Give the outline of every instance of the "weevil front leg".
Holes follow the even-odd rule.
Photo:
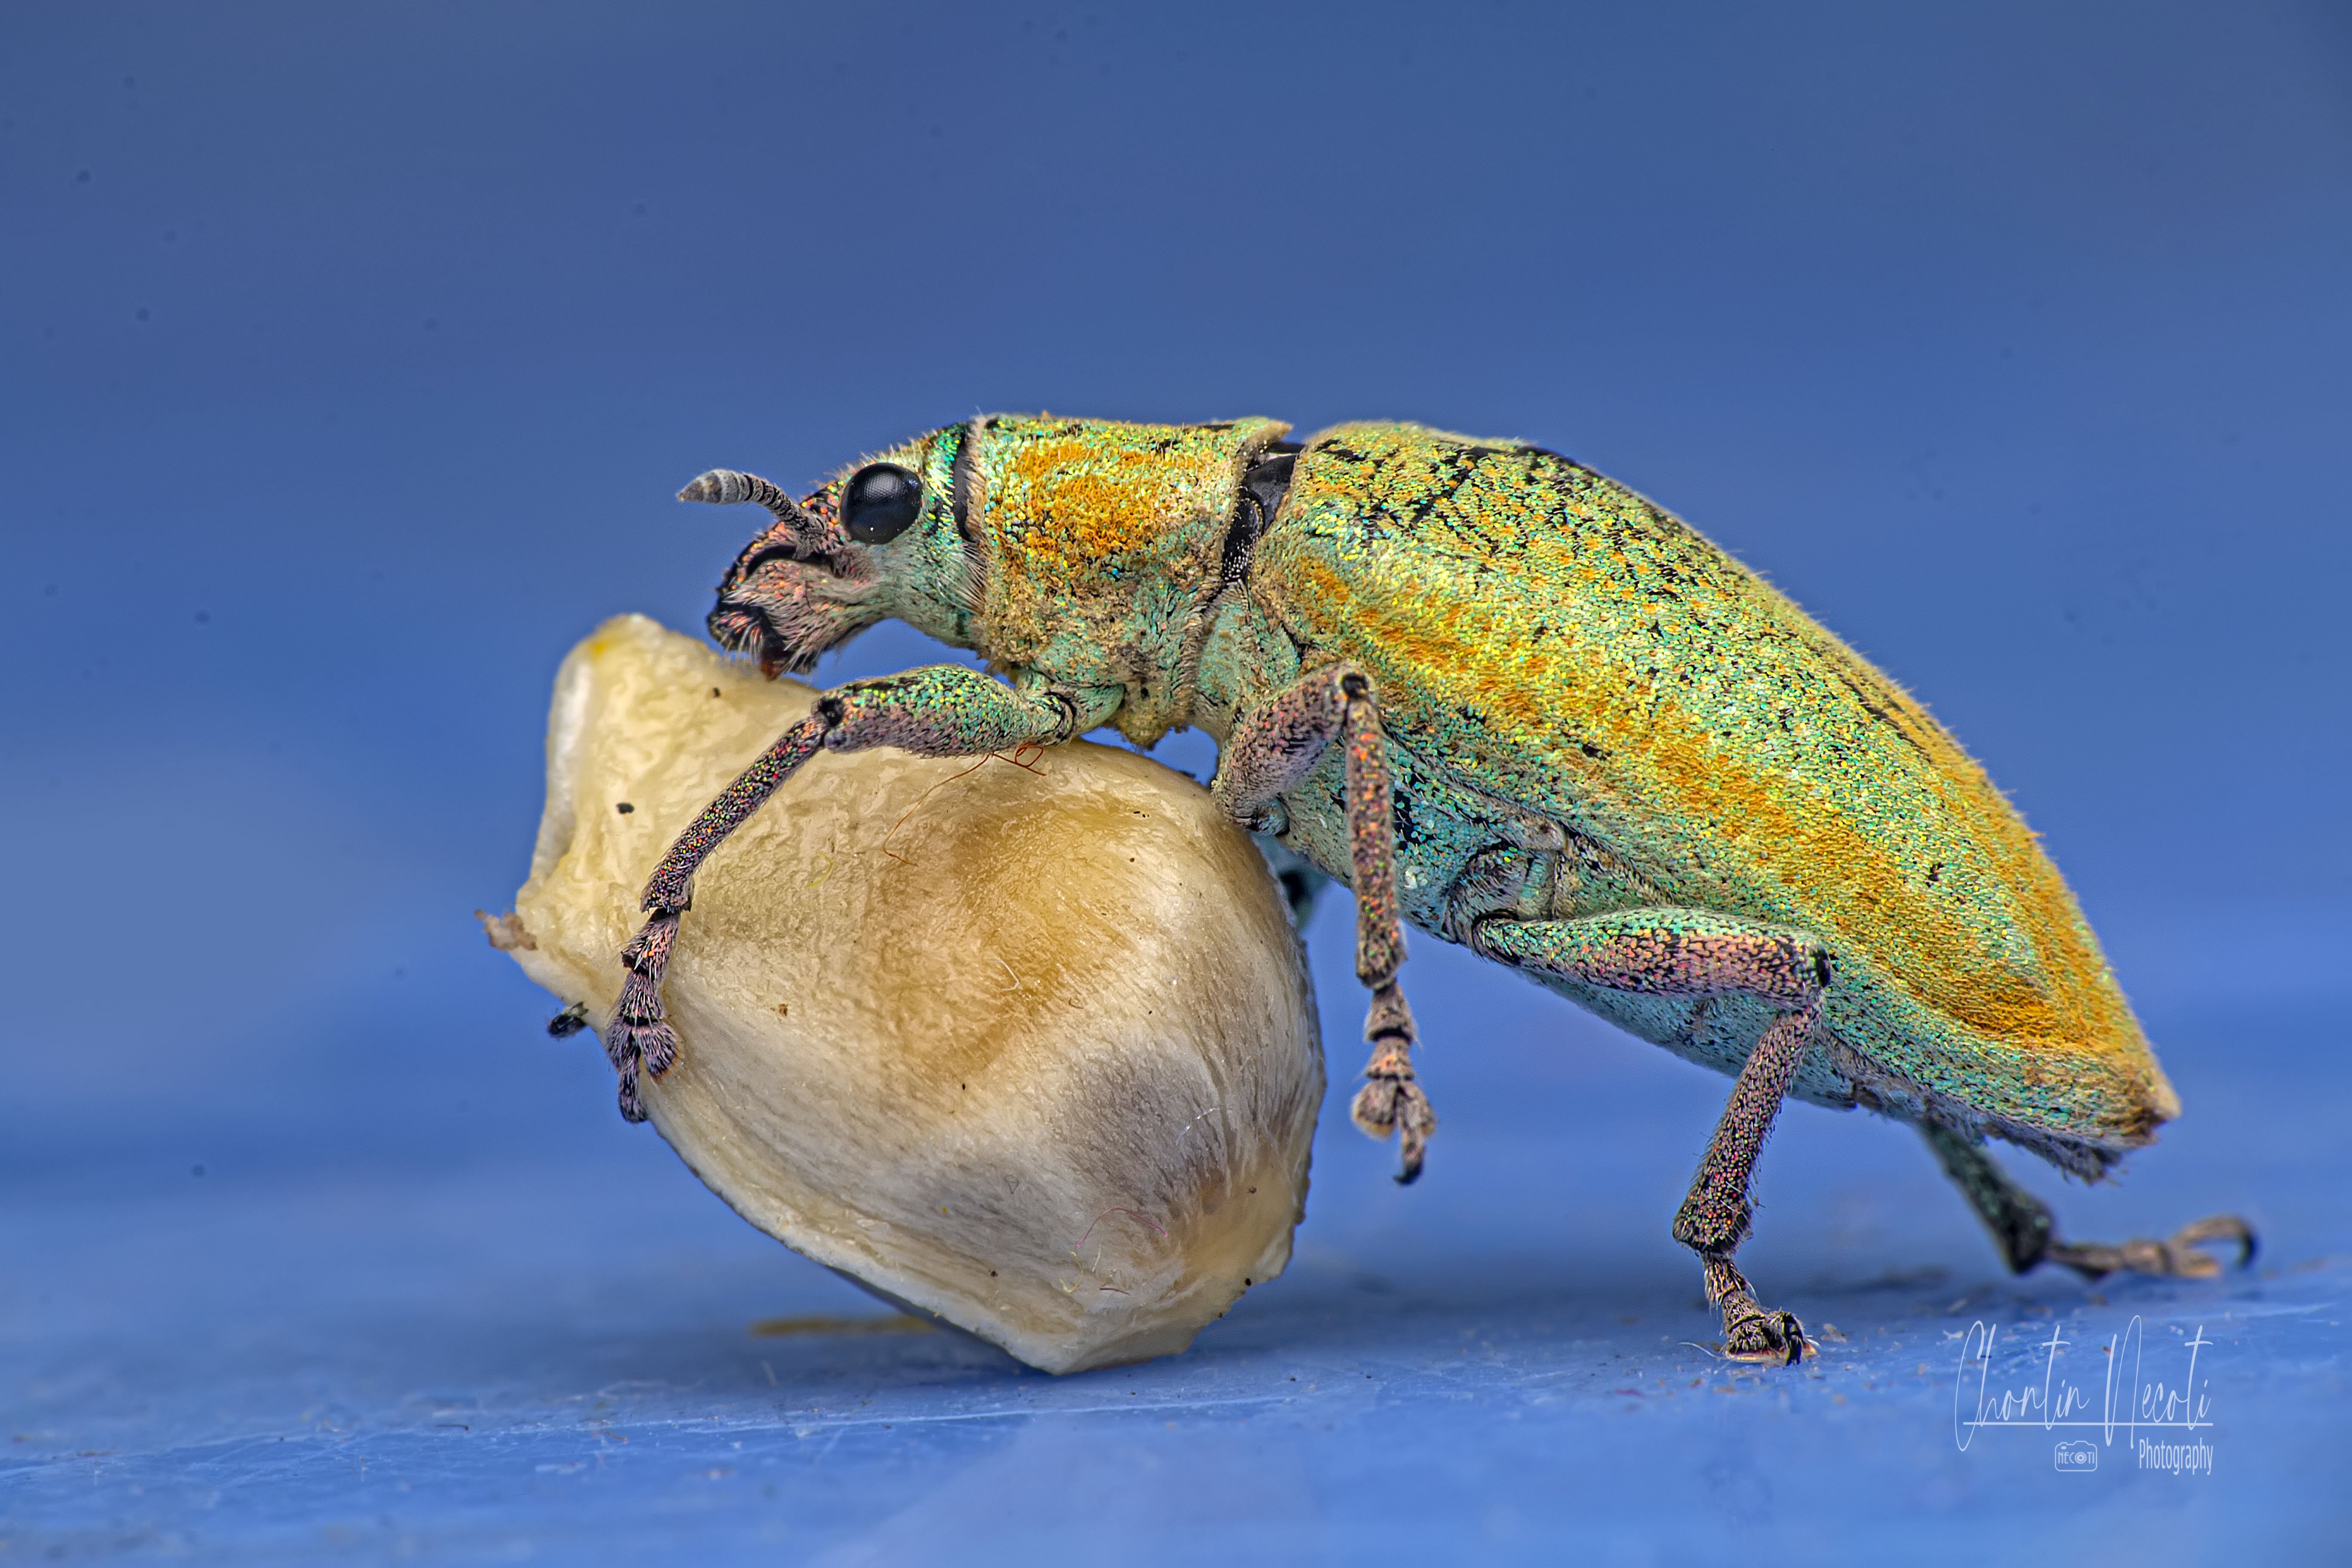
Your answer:
[[[887,678],[855,682],[826,693],[712,802],[672,845],[646,884],[640,904],[649,918],[621,956],[628,974],[604,1038],[608,1055],[618,1074],[621,1114],[633,1122],[646,1119],[639,1096],[639,1070],[659,1078],[674,1064],[678,1042],[665,1016],[660,989],[698,867],[809,759],[822,750],[848,751],[884,745],[933,757],[975,756],[1032,744],[1055,744],[1107,720],[1121,697],[1117,689],[1057,689],[1036,683],[1016,690],[980,672],[955,666],[933,666]]]
[[[2053,1215],[2042,1201],[2017,1184],[1984,1150],[1980,1137],[1927,1122],[1920,1131],[1948,1177],[1961,1191],[1992,1236],[2012,1273],[2024,1274],[2045,1261],[2063,1264],[2094,1282],[2121,1269],[2164,1278],[2212,1279],[2222,1273],[2222,1263],[2202,1248],[2219,1242],[2233,1245],[2239,1249],[2238,1267],[2250,1267],[2259,1245],[2253,1229],[2240,1216],[2220,1214],[2190,1223],[2167,1239],[2135,1238],[2120,1244],[2069,1243],[2057,1238]]]
[[[1436,1119],[1412,1066],[1414,1024],[1396,977],[1405,949],[1396,889],[1392,787],[1372,684],[1361,669],[1343,662],[1318,666],[1240,720],[1223,749],[1211,792],[1221,806],[1244,826],[1259,827],[1276,797],[1303,780],[1334,741],[1345,747],[1345,814],[1349,836],[1351,881],[1358,911],[1356,955],[1357,976],[1373,994],[1365,1031],[1373,1050],[1350,1114],[1364,1132],[1383,1142],[1393,1132],[1400,1142],[1399,1184],[1409,1184],[1419,1176]]]
[[[1792,1314],[1761,1308],[1733,1258],[1752,1227],[1748,1187],[1755,1165],[1810,1037],[1832,971],[1824,946],[1809,936],[1701,910],[1644,909],[1577,920],[1531,922],[1491,921],[1475,927],[1472,943],[1479,952],[1517,966],[1604,989],[1671,996],[1751,995],[1781,1009],[1761,1035],[1738,1075],[1732,1094],[1673,1227],[1674,1237],[1700,1258],[1708,1299],[1723,1314],[1726,1354],[1741,1359],[1797,1363],[1807,1350],[1801,1324]]]

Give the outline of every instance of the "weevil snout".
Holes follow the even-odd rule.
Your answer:
[[[798,501],[759,477],[719,468],[705,474],[679,492],[678,500],[724,505],[748,501],[762,505],[777,521],[748,544],[719,585],[718,602],[707,623],[713,639],[729,651],[755,657],[768,675],[808,669],[818,656],[879,617],[864,601],[877,574],[839,523],[835,487],[828,486]]]

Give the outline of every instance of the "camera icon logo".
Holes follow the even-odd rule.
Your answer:
[[[2053,1462],[2056,1471],[2094,1472],[2097,1467],[2097,1448],[2090,1439],[2058,1442],[2053,1452]]]

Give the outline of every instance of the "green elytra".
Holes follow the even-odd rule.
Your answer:
[[[818,749],[878,744],[965,755],[1110,724],[1143,746],[1188,725],[1218,741],[1220,803],[1360,894],[1359,973],[1375,992],[1362,1125],[1402,1133],[1409,1178],[1433,1121],[1415,1083],[1395,918],[1496,959],[1643,1037],[1739,1079],[1675,1234],[1701,1256],[1732,1354],[1796,1360],[1805,1344],[1794,1318],[1759,1308],[1730,1257],[1748,1229],[1748,1174],[1782,1096],[1871,1108],[1917,1124],[2019,1270],[2050,1258],[2085,1272],[2210,1273],[2199,1241],[2252,1238],[2240,1221],[2202,1221],[2165,1242],[2071,1245],[1980,1149],[1990,1133],[2094,1179],[2179,1109],[2073,898],[2013,809],[1923,708],[1770,586],[1674,516],[1556,453],[1396,424],[1342,425],[1294,446],[1270,419],[1178,426],[997,416],[933,432],[854,466],[798,504],[751,477],[714,471],[686,499],[762,501],[777,518],[730,571],[710,624],[720,642],[786,669],[891,616],[983,657],[1002,682],[949,666],[841,688],[689,828],[646,890],[647,921],[609,1038],[632,1111],[637,1063],[658,1074],[675,1050],[657,993],[693,865]]]

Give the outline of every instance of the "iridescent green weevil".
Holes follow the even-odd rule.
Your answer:
[[[1371,1057],[1352,1114],[1366,1133],[1400,1139],[1402,1182],[1417,1175],[1435,1118],[1414,1074],[1412,1018],[1398,985],[1402,921],[1517,970],[1639,1036],[1737,1079],[1672,1234],[1697,1254],[1732,1356],[1795,1363],[1807,1346],[1795,1316],[1760,1307],[1733,1258],[1749,1230],[1748,1179],[1783,1097],[1868,1108],[1916,1125],[2018,1272],[2054,1260],[2084,1273],[2217,1274],[2200,1243],[2254,1244],[2242,1220],[2216,1215],[2161,1241],[2073,1244],[1984,1152],[1989,1134],[2095,1180],[2179,1108],[2066,885],[2001,794],[1922,706],[1748,569],[1642,496],[1549,450],[1395,424],[1343,425],[1296,444],[1265,418],[1178,426],[994,416],[930,433],[854,467],[797,502],[763,479],[720,469],[700,477],[680,500],[761,504],[775,520],[733,563],[709,623],[716,640],[775,672],[802,668],[864,627],[891,616],[983,658],[998,676],[939,665],[830,690],[688,827],[650,878],[607,1041],[625,1115],[641,1121],[636,1082],[676,1059],[659,988],[698,862],[816,752],[882,745],[947,757],[1055,743],[1107,724],[1141,746],[1191,725],[1220,745],[1212,794],[1228,814],[1353,888]]]

